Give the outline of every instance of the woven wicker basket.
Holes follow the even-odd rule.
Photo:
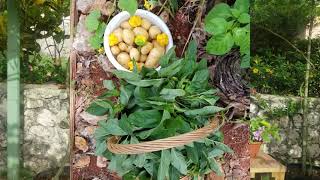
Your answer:
[[[120,138],[114,136],[108,139],[107,143],[107,147],[110,152],[117,154],[138,154],[158,151],[168,149],[185,145],[206,137],[211,134],[217,131],[224,123],[224,121],[217,117],[213,118],[213,119],[210,124],[202,128],[183,134],[175,136],[157,140],[138,143],[139,144],[118,144]]]

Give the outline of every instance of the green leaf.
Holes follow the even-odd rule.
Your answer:
[[[195,40],[192,40],[189,44],[185,54],[185,57],[182,63],[182,67],[179,74],[182,76],[180,77],[188,77],[188,76],[193,74],[194,70],[196,69],[197,51],[197,44]]]
[[[144,166],[143,166],[146,171],[151,175],[149,176],[153,176],[154,162],[152,161],[147,162],[149,163],[144,164]]]
[[[95,33],[95,35],[102,38],[104,34],[106,28],[106,24],[104,22],[100,22],[98,28]]]
[[[216,36],[211,37],[207,44],[206,49],[210,54],[219,55],[223,55],[230,51],[234,44],[234,41],[232,37],[231,33],[226,33],[228,34],[223,34]]]
[[[91,47],[95,49],[99,49],[100,48],[102,43],[103,43],[103,38],[95,35],[91,36],[89,39],[89,43]]]
[[[247,33],[245,29],[243,28],[234,28],[232,32],[233,38],[236,45],[240,46],[242,42],[246,37]]]
[[[231,11],[232,15],[236,18],[238,18],[241,14],[240,10],[236,9],[231,9]]]
[[[170,167],[170,179],[168,180],[180,180],[181,176],[181,175],[177,169],[175,167],[171,166]]]
[[[205,24],[209,23],[209,22],[211,19],[219,17],[222,18],[226,19],[232,16],[231,12],[230,7],[228,4],[222,3],[218,3],[220,4],[215,5],[213,9],[211,9],[207,16],[205,18]]]
[[[245,24],[250,23],[250,15],[247,13],[243,13],[239,16],[238,20],[240,23]]]
[[[132,134],[134,130],[134,126],[131,124],[126,116],[122,116],[122,117],[119,121],[119,127],[129,134],[131,135]]]
[[[218,162],[213,158],[209,159],[208,158],[210,169],[213,170],[218,176],[222,176],[222,174],[220,166]]]
[[[140,75],[136,73],[130,72],[119,70],[115,70],[114,69],[113,74],[115,74],[118,78],[123,79],[127,81],[137,81],[141,80],[141,76]]]
[[[159,76],[162,77],[169,77],[173,76],[178,73],[181,69],[182,68],[181,63],[182,65],[182,59],[175,61],[171,64],[168,66],[164,68],[161,68],[158,73],[159,73]]]
[[[205,24],[205,30],[210,33],[216,35],[223,34],[227,31],[228,25],[227,21],[223,18],[214,18],[209,21],[209,22]]]
[[[127,105],[130,98],[132,94],[132,90],[128,88],[130,87],[127,86],[120,86],[120,100],[121,104],[126,105]]]
[[[209,159],[214,158],[220,156],[222,156],[224,153],[224,151],[219,149],[214,149],[208,153],[208,158],[211,158]]]
[[[248,54],[250,53],[250,35],[248,32],[242,41],[240,41],[240,46],[239,44],[240,48],[240,51],[241,55]]]
[[[157,178],[157,180],[165,180],[170,177],[169,176],[170,159],[170,151],[168,150],[162,150],[161,152],[161,156],[159,168]]]
[[[103,82],[103,86],[109,90],[111,90],[115,89],[115,87],[112,80],[104,80]]]
[[[176,56],[175,51],[175,46],[173,46],[173,47],[169,49],[167,53],[160,58],[160,64],[161,68],[165,68],[169,63],[171,58],[175,57]]]
[[[119,0],[118,5],[119,8],[123,11],[128,11],[132,17],[134,15],[138,7],[138,4],[136,0]]]
[[[100,10],[95,10],[93,11],[87,16],[85,21],[85,25],[88,31],[93,32],[97,30],[99,26],[100,22],[99,21],[100,15],[101,17]]]
[[[97,100],[90,104],[90,106],[86,109],[86,113],[87,112],[93,115],[100,116],[104,115],[108,112],[112,112],[113,110],[112,103],[111,105],[110,101],[104,100],[105,101],[99,100]]]
[[[187,157],[192,160],[192,162],[196,164],[197,163],[199,162],[199,154],[197,149],[196,146],[194,147],[185,146],[187,153]]]
[[[249,12],[250,3],[249,0],[236,0],[235,5],[234,3],[234,8],[238,9],[240,12],[245,12],[245,13]]]
[[[137,156],[133,162],[134,164],[135,165],[140,168],[141,168],[145,165],[146,161],[146,154],[137,154],[139,155],[135,155]]]
[[[214,143],[215,147],[224,151],[225,152],[229,153],[233,153],[233,150],[231,148],[224,144],[220,142],[214,141]]]
[[[149,128],[153,128],[157,126],[161,120],[161,113],[157,110],[146,110],[142,111],[137,111],[129,115],[129,121],[134,125],[138,127]]]
[[[159,87],[164,81],[164,79],[145,79],[147,80],[132,81],[128,80],[127,82],[136,86],[141,87],[147,87],[152,86]]]
[[[240,67],[243,68],[249,68],[250,66],[250,54],[247,54],[243,56],[241,60],[241,63]]]
[[[186,94],[184,90],[180,89],[169,89],[163,88],[165,89],[162,89],[160,93],[161,97],[165,99],[170,101],[175,100],[176,97],[183,96]]]
[[[173,147],[171,150],[171,164],[178,170],[179,170],[180,173],[186,175],[188,171],[187,170],[187,164],[185,159],[183,155],[180,151],[176,151]]]
[[[226,109],[216,106],[206,106],[199,109],[195,109],[189,110],[183,113],[187,116],[202,116],[213,115],[218,112],[225,110]]]
[[[114,135],[119,136],[128,135],[124,130],[119,127],[119,121],[116,119],[109,119],[105,124],[105,122],[98,124],[102,127],[103,127],[106,132],[106,134],[110,135]]]

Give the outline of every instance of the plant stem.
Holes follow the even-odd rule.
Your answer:
[[[311,19],[310,18],[310,23],[308,35],[308,45],[307,60],[308,58],[307,65],[305,75],[305,80],[304,84],[305,84],[304,90],[303,105],[303,113],[302,132],[302,170],[304,175],[306,175],[306,170],[307,153],[308,149],[307,149],[308,129],[308,116],[307,118],[308,112],[308,102],[309,84],[310,68],[311,62],[310,64],[311,54],[312,42],[311,38],[314,24],[314,21],[315,17],[313,12]],[[315,4],[313,0],[312,4],[312,8],[315,8],[314,5]]]
[[[20,101],[20,25],[18,9],[19,5],[17,0],[7,0],[8,15],[7,34],[7,48],[8,46],[7,55],[8,60],[7,69],[7,132],[7,164],[8,172],[7,176],[8,180],[16,180],[20,179],[19,177],[20,161]]]

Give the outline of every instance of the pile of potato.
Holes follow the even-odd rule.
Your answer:
[[[159,60],[162,55],[164,55],[166,48],[168,40],[168,36],[163,33],[158,26],[152,25],[152,23],[146,19],[139,17],[141,23],[136,27],[132,27],[129,22],[129,19],[121,23],[120,27],[119,27],[112,32],[118,40],[117,42],[111,46],[111,50],[112,54],[116,57],[117,61],[124,67],[129,70],[132,70],[132,60],[134,59],[137,63],[139,70],[143,66],[150,68],[155,68],[159,66]],[[143,46],[138,46],[135,42],[136,37],[141,35],[145,37],[146,40]],[[157,39],[157,35],[163,35],[167,38],[165,43],[160,44]]]

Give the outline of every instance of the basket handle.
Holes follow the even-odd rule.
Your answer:
[[[108,139],[107,146],[108,150],[113,153],[118,154],[139,154],[158,151],[168,149],[185,145],[206,137],[211,134],[218,130],[224,123],[222,120],[221,124],[219,118],[214,118],[214,120],[208,125],[194,131],[179,135],[162,139],[155,140],[151,141],[142,142],[137,144],[118,144],[118,138],[115,136],[113,136]]]

